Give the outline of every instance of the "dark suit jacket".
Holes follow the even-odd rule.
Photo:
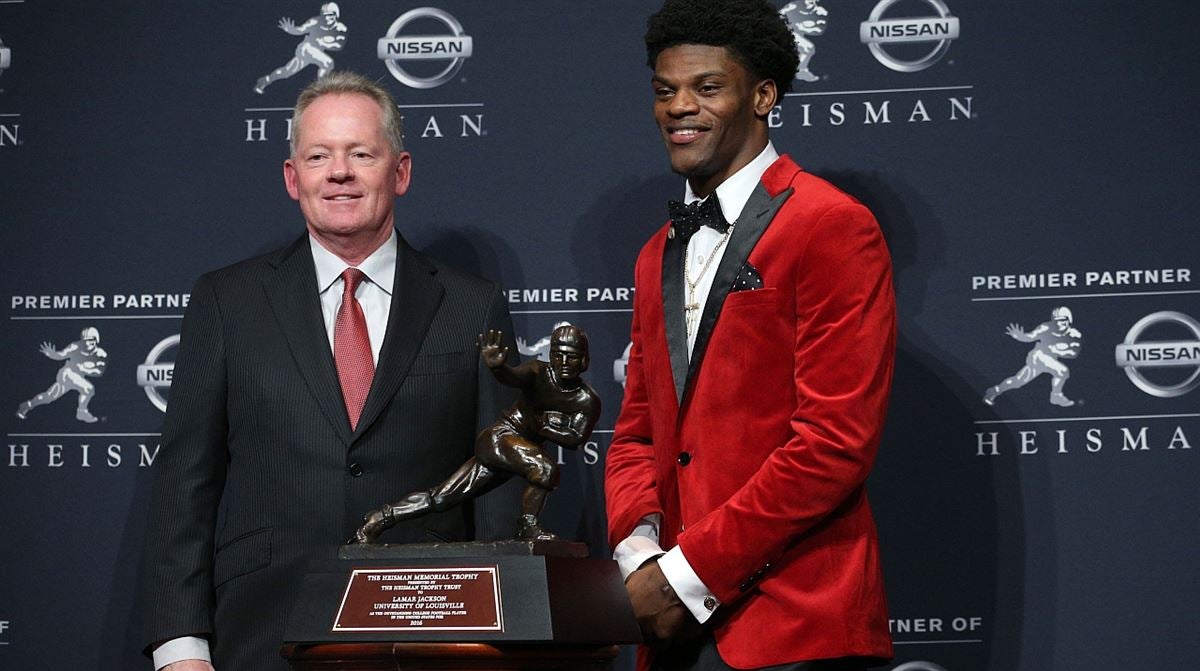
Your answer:
[[[892,656],[876,533],[864,488],[881,437],[894,359],[895,313],[889,255],[875,220],[865,207],[783,156],[767,169],[739,219],[715,275],[689,363],[683,312],[683,244],[664,227],[644,246],[635,271],[636,292],[626,394],[606,461],[606,489],[611,543],[620,543],[646,514],[661,513],[660,543],[665,550],[677,545],[701,580],[723,603],[710,622],[719,653],[734,668],[754,668],[797,661],[852,656]],[[762,280],[760,289],[732,291],[745,285],[737,279],[748,275]]]
[[[373,383],[356,431],[350,430],[322,318],[308,238],[303,236],[288,248],[206,274],[196,284],[185,316],[150,508],[140,596],[147,645],[184,635],[208,636],[218,671],[287,669],[278,653],[293,591],[310,560],[336,557],[337,548],[361,523],[362,515],[411,491],[437,485],[472,455],[476,430],[492,421],[513,398],[479,362],[475,336],[491,328],[503,329],[511,344],[512,327],[504,298],[498,286],[452,270],[416,252],[399,237],[395,280],[388,324]],[[514,533],[520,488],[507,485],[470,506],[400,524],[381,537],[380,542],[410,542],[493,538]]]

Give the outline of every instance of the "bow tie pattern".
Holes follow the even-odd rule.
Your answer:
[[[679,201],[671,200],[668,205],[672,226],[668,237],[679,237],[685,245],[701,226],[708,226],[721,233],[725,233],[731,226],[725,219],[721,210],[719,201],[714,194],[702,201],[698,201],[685,205]]]

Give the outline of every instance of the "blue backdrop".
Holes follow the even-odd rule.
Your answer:
[[[1200,354],[1200,265],[1193,218],[1200,80],[1193,36],[1200,14],[1194,3],[1086,1],[984,3],[961,0],[826,0],[824,31],[809,30],[812,81],[798,81],[772,117],[775,146],[868,204],[876,212],[894,254],[900,315],[896,379],[887,435],[869,485],[881,532],[898,670],[1185,669],[1200,656],[1197,461]],[[126,631],[174,344],[190,285],[201,272],[286,244],[304,225],[281,180],[291,103],[317,72],[314,64],[255,93],[257,79],[288,62],[302,38],[278,29],[281,16],[302,23],[319,12],[318,0],[185,3],[0,0],[0,233],[3,263],[3,449],[0,453],[0,668],[144,668]],[[651,93],[641,37],[652,3],[475,2],[435,0],[444,17],[422,12],[398,22],[417,2],[343,0],[344,48],[326,56],[388,85],[403,107],[414,165],[414,188],[397,203],[398,226],[417,248],[505,284],[519,337],[531,348],[561,320],[581,325],[592,335],[592,381],[607,411],[587,449],[563,454],[564,485],[551,499],[549,526],[604,553],[603,462],[620,399],[634,257],[684,186],[671,174],[650,115]],[[1062,388],[1072,407],[1050,404],[1051,371],[985,405],[984,390],[1019,372],[1034,346],[1006,336],[1009,323],[1031,331],[1062,306],[1070,309],[1082,347]],[[75,391],[18,419],[18,404],[51,387],[61,365],[38,352],[44,341],[59,350],[96,328],[108,362],[88,409],[99,422],[77,421]],[[378,42],[390,36],[471,37],[469,58],[390,61],[379,58]],[[902,21],[922,42],[872,36],[871,21]],[[410,84],[444,74],[444,83],[423,89]]]

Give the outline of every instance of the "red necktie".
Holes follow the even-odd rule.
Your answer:
[[[356,289],[366,275],[356,268],[347,268],[341,275],[344,284],[342,299],[335,319],[334,334],[334,359],[352,431],[356,428],[373,379],[374,365],[364,312],[355,295]]]

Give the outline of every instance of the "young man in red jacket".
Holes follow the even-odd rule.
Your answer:
[[[792,84],[798,60],[792,35],[777,10],[763,0],[669,0],[650,20],[646,40],[654,97],[654,113],[674,171],[686,178],[683,202],[671,203],[670,221],[642,248],[635,270],[636,287],[627,388],[605,469],[611,543],[648,645],[639,657],[641,668],[863,670],[892,655],[877,538],[864,486],[880,442],[893,368],[895,331],[894,299],[888,250],[872,214],[858,202],[778,153],[768,138],[768,115]]]

